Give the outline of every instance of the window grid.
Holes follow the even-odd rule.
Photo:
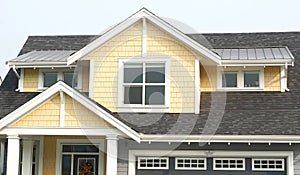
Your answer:
[[[213,170],[245,170],[245,159],[243,158],[214,158],[213,161]]]
[[[284,171],[284,159],[252,159],[252,170],[257,171]]]
[[[190,170],[206,170],[206,158],[175,158],[175,169],[181,170],[179,169]]]
[[[165,157],[160,158],[154,157],[138,157],[138,169],[168,169],[169,167],[169,158]]]
[[[142,66],[142,70],[141,75],[142,73],[142,78],[138,82],[134,82],[135,80],[131,82],[125,82],[126,77],[125,76],[126,74],[124,73],[123,81],[123,91],[124,95],[123,96],[124,100],[123,103],[129,105],[140,105],[144,106],[153,105],[166,105],[165,97],[166,79],[165,81],[166,71],[166,63],[164,62],[153,63],[151,62],[143,62],[141,63],[125,63],[124,66],[124,71],[125,72],[126,65],[136,65],[140,64]],[[164,75],[164,80],[160,82],[147,82],[147,76],[146,78],[147,73],[152,72],[146,70],[151,64],[155,64],[159,66],[162,66],[164,70],[165,71],[160,73]],[[163,97],[163,100],[152,104],[149,102],[149,98],[147,101],[147,95],[146,89],[150,87],[155,88],[163,87],[163,91],[158,93],[162,93]],[[132,104],[130,99],[129,102],[127,98],[130,98],[130,95],[126,98],[126,95],[132,87],[135,88],[141,88],[141,99],[137,100],[137,102],[134,101]],[[139,75],[135,78],[139,79]],[[125,89],[128,88],[128,90]]]

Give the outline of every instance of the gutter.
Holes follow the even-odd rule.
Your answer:
[[[14,72],[18,79],[20,79],[20,76],[17,71],[15,66],[14,64],[12,68]]]
[[[141,142],[146,142],[150,143],[153,142],[157,142],[176,143],[209,143],[207,144],[214,143],[249,143],[247,144],[256,143],[269,143],[267,144],[276,143],[286,143],[290,144],[295,143],[300,143],[300,136],[298,135],[147,135],[141,134]]]

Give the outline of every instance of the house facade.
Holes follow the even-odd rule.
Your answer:
[[[10,175],[95,175],[186,174],[219,174],[292,175],[300,174],[300,121],[299,117],[300,93],[300,69],[296,60],[300,52],[300,32],[266,33],[191,34],[186,34],[148,10],[143,8],[101,35],[57,36],[30,36],[16,58],[6,61],[10,69],[0,88],[0,173]]]

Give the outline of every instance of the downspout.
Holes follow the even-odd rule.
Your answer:
[[[288,65],[286,61],[285,66],[285,73],[286,79],[287,79],[288,71]],[[288,92],[291,90],[287,87],[287,83],[286,86],[285,91]],[[287,80],[286,80],[286,81],[287,81]]]
[[[14,64],[12,68],[14,72],[18,79],[20,79],[20,76],[17,71],[15,67],[15,66]]]

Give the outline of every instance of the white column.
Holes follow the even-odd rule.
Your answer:
[[[109,175],[117,175],[117,163],[118,145],[118,140],[117,136],[113,135],[114,136],[107,136],[106,141],[106,152],[107,156],[106,165],[106,174]]]
[[[34,141],[30,140],[23,140],[23,151],[22,156],[23,154],[22,159],[23,157],[22,164],[22,175],[31,175],[32,173],[32,163],[33,153],[33,149]]]
[[[8,135],[8,142],[7,159],[7,174],[10,175],[18,175],[19,165],[19,160],[20,142],[20,137],[19,139],[18,135]]]
[[[6,142],[2,141],[0,143],[0,174],[3,174],[4,172],[4,161],[5,147],[5,143]]]

